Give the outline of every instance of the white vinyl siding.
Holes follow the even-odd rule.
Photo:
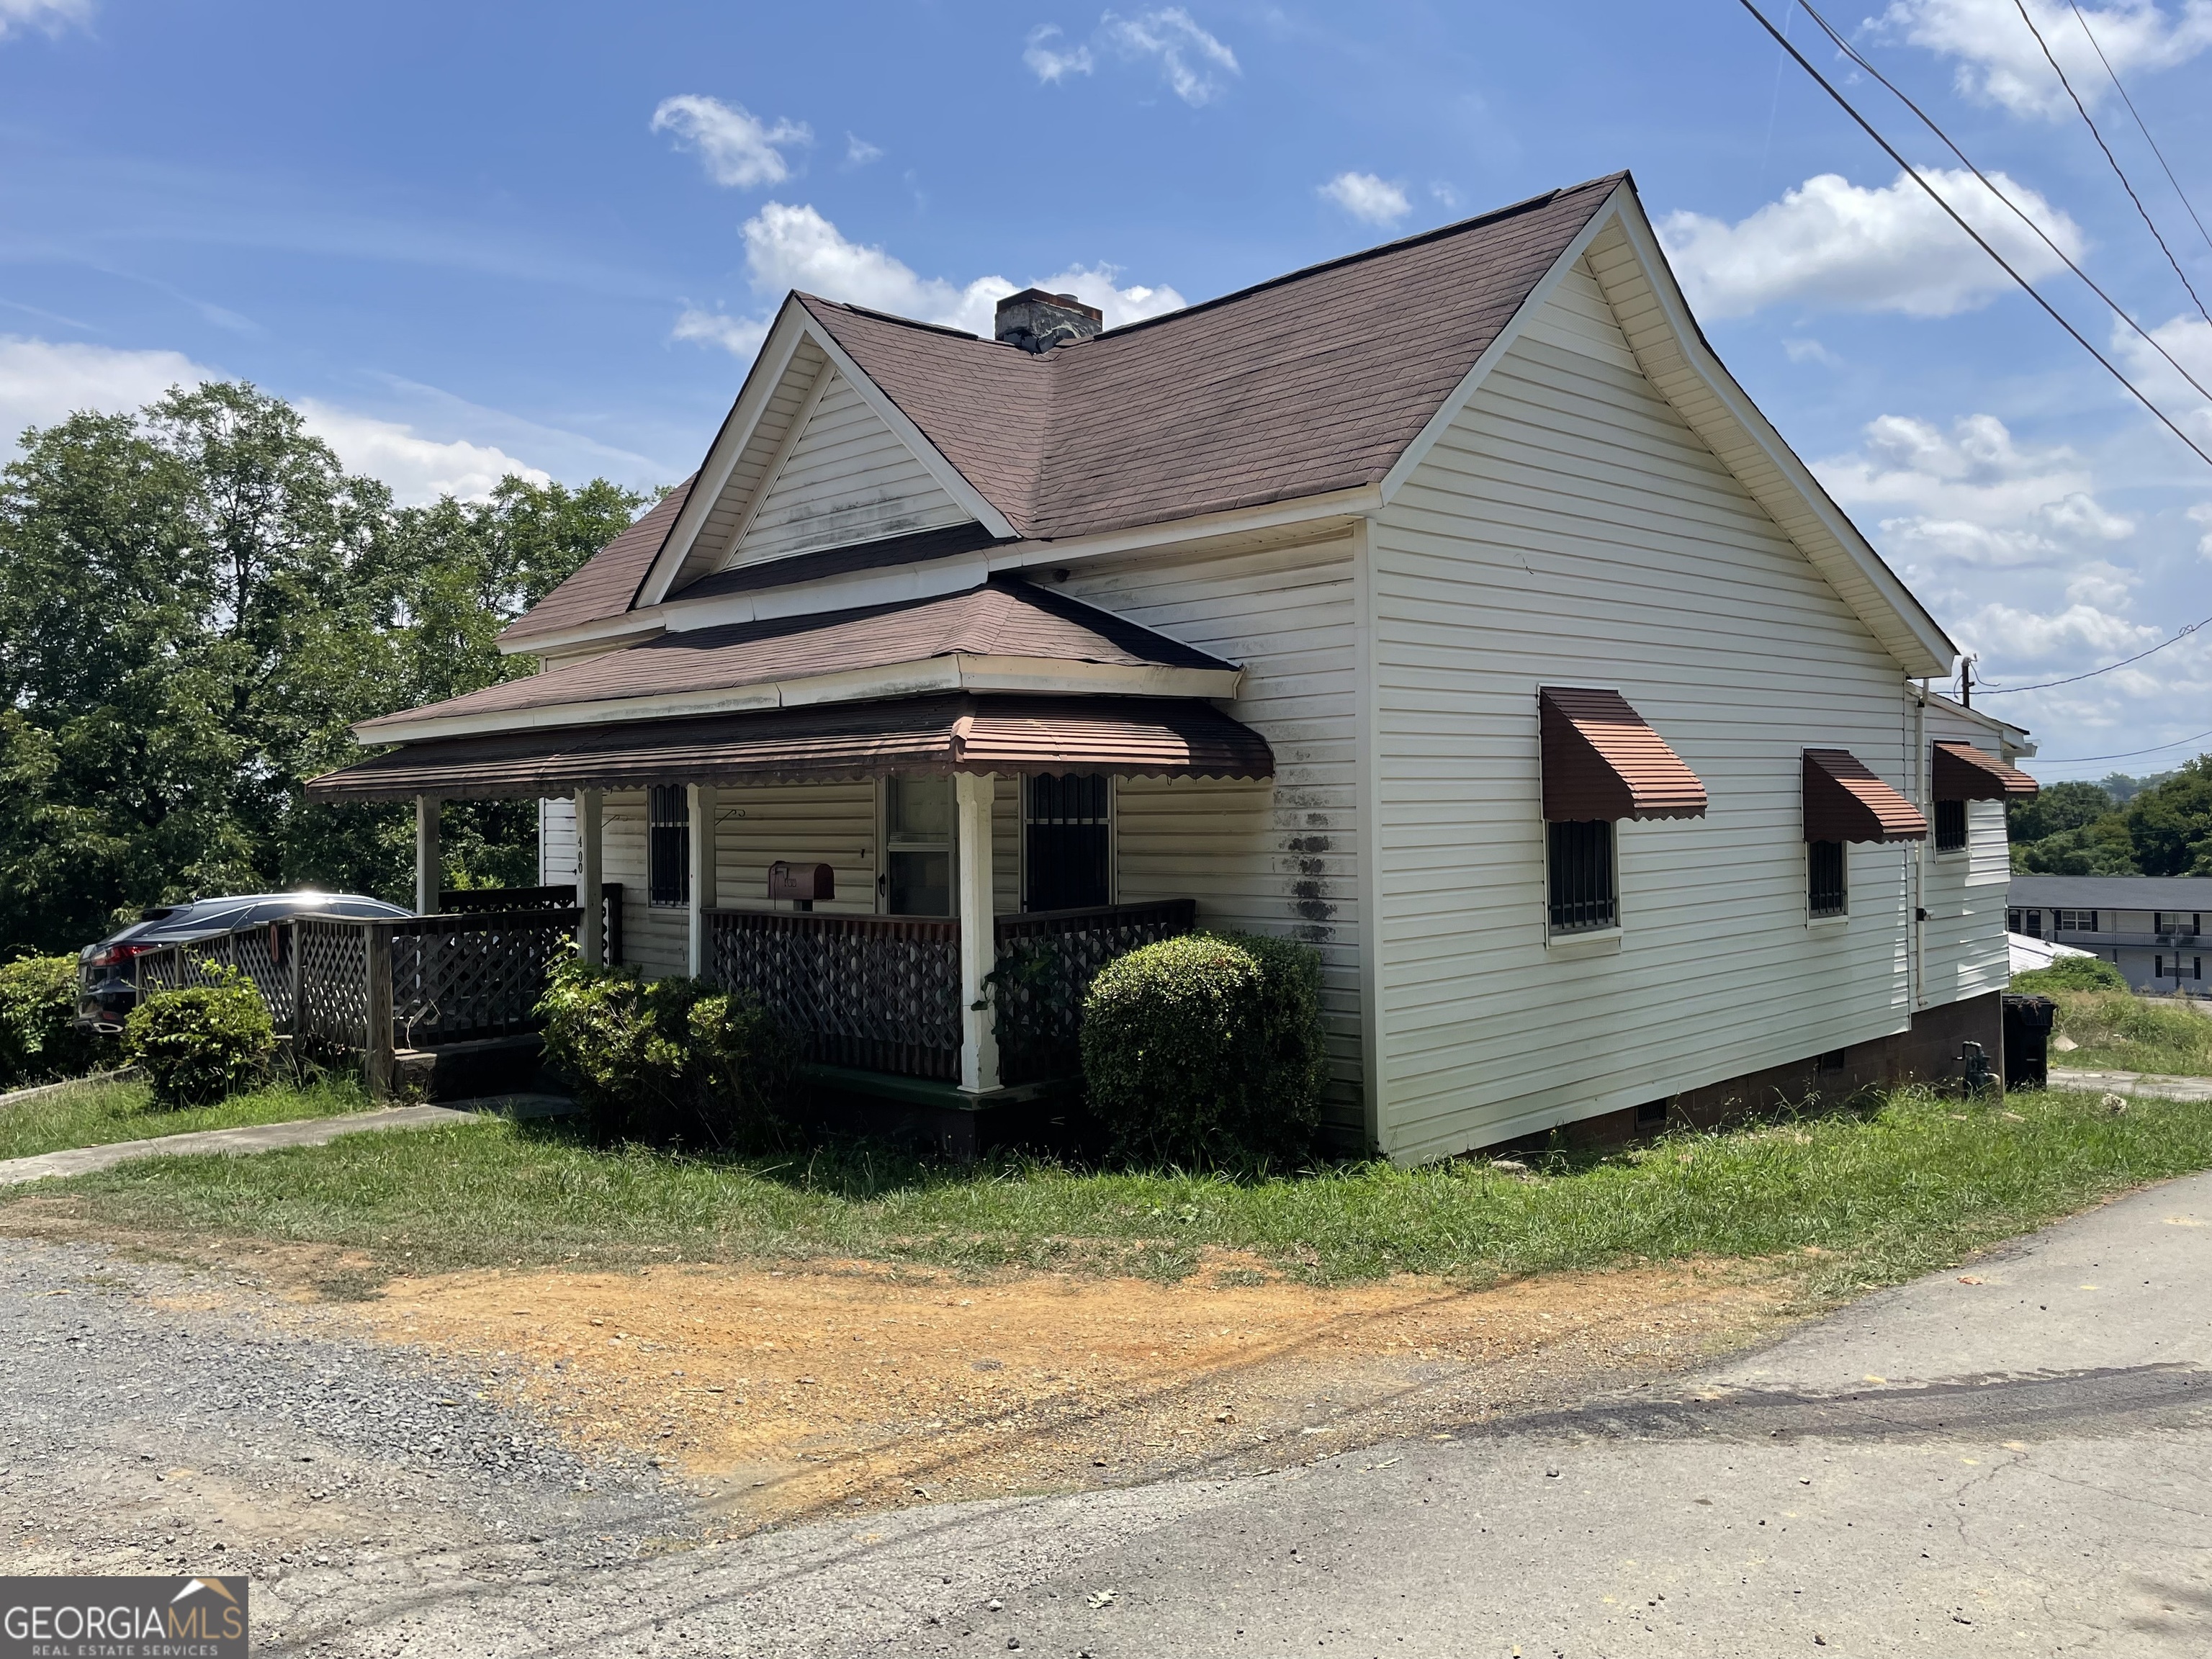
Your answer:
[[[573,799],[556,798],[539,801],[539,833],[538,882],[542,886],[573,883],[578,879],[578,870],[574,805]]]
[[[852,383],[831,368],[830,381],[809,416],[805,428],[782,463],[728,565],[738,565],[965,522],[972,517],[942,489],[909,448],[867,404]]]
[[[1382,910],[1378,969],[1382,1139],[1401,1158],[1444,1153],[1545,1129],[1904,1029],[1907,1021],[1908,852],[1874,844],[1850,847],[1849,921],[1808,927],[1800,755],[1806,746],[1844,746],[1899,788],[1911,790],[1901,670],[1789,539],[1638,371],[1593,278],[1574,270],[1375,525],[1372,543],[1374,694]],[[1704,818],[1620,825],[1620,944],[1578,951],[1547,947],[1535,690],[1545,684],[1617,688],[1707,784],[1712,805]]]
[[[1923,806],[1931,821],[1931,839],[1924,866],[1923,980],[1922,1006],[1934,1006],[2006,988],[2010,978],[2009,951],[2004,938],[2004,921],[2011,876],[2003,801],[1966,802],[1967,845],[1965,854],[1936,854],[1932,843],[1933,798]],[[1927,741],[1965,742],[1992,755],[1999,753],[1998,741],[1986,726],[1932,705],[1926,713]]]
[[[1335,1079],[1328,1106],[1331,1121],[1344,1133],[1360,1133],[1359,906],[1358,894],[1354,753],[1356,650],[1350,538],[1242,552],[1184,551],[1165,557],[1079,565],[1063,591],[1246,668],[1241,695],[1227,711],[1267,738],[1276,757],[1273,783],[1124,777],[1115,784],[1118,900],[1125,903],[1193,896],[1202,926],[1288,937],[1316,945],[1322,956],[1324,1012]]]

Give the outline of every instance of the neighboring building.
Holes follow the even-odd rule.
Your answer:
[[[2212,878],[2012,876],[2008,894],[2008,927],[2014,932],[2076,947],[2113,962],[2134,988],[2154,993],[2208,995],[2206,973],[2212,940],[2203,938],[2203,923],[2212,918]]]
[[[493,795],[543,797],[545,879],[623,883],[625,949],[653,973],[699,972],[762,990],[839,1087],[969,1109],[1042,1082],[1036,1052],[1001,1048],[986,976],[1010,953],[1042,951],[1063,965],[1060,1000],[1103,954],[1188,922],[1307,939],[1322,954],[1337,1130],[1406,1159],[1455,1152],[1584,1120],[1956,1073],[1966,1041],[2001,1051],[2006,796],[2032,792],[2025,732],[1925,691],[1953,672],[1956,649],[1711,354],[1626,175],[1614,175],[1111,331],[1073,298],[1026,292],[1001,303],[994,341],[799,294],[788,297],[702,467],[507,633],[504,647],[542,659],[543,673],[356,728],[387,751],[314,783],[319,799],[416,799]]]

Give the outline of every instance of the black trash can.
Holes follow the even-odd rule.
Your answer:
[[[2057,1006],[2051,999],[2038,996],[2008,994],[2002,998],[2004,1037],[2003,1066],[2006,1088],[2042,1088],[2047,1086],[2048,1045]]]

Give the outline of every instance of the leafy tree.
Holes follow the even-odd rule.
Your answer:
[[[2071,780],[2045,786],[2034,796],[2007,803],[2008,833],[2014,843],[2033,842],[2063,831],[2078,830],[2114,811],[2115,800],[2098,784]]]
[[[219,892],[310,884],[404,896],[411,890],[411,823],[404,809],[337,810],[305,805],[304,780],[356,757],[351,722],[493,684],[533,665],[497,655],[496,633],[625,526],[641,498],[600,479],[575,490],[509,477],[487,501],[395,509],[383,484],[348,472],[289,405],[240,382],[173,391],[137,416],[79,415],[24,434],[19,456],[0,471],[0,955],[78,945],[144,905]],[[447,811],[447,879],[480,884],[527,882],[534,860],[534,807],[527,802],[459,804]]]
[[[2127,829],[2139,868],[2144,874],[2156,876],[2212,874],[2212,756],[2201,756],[2136,795],[2126,805]]]

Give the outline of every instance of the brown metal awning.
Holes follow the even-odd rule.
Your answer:
[[[1264,778],[1273,775],[1272,750],[1261,734],[1197,700],[996,696],[953,695],[866,703],[836,703],[744,714],[453,738],[408,744],[315,779],[306,787],[310,799],[365,803],[425,795],[452,799],[564,796],[577,788],[625,789],[687,782],[788,782],[847,780],[892,774],[1109,772],[1116,775]]]
[[[1908,800],[1848,751],[1841,749],[1807,749],[1803,754],[1803,833],[1806,842],[1903,842],[1926,838],[1928,827],[1924,816]]]
[[[1703,817],[1709,799],[1703,782],[1616,690],[1547,686],[1539,691],[1544,817],[1549,822]]]
[[[2039,792],[2037,780],[1991,755],[1961,742],[1936,742],[1933,746],[1932,781],[1934,799],[1939,801],[1990,800],[2033,797]]]

